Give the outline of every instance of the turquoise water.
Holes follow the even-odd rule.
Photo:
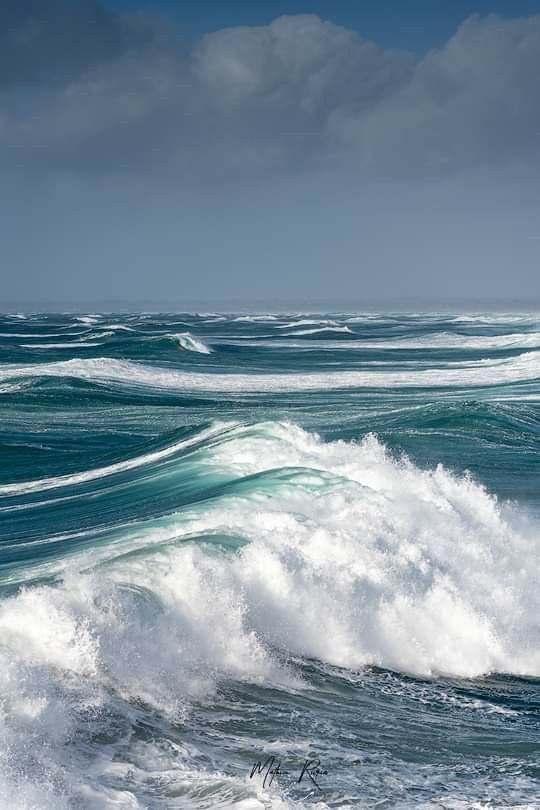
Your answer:
[[[7,315],[0,317],[0,806],[8,808],[234,808],[540,808],[540,604],[538,569],[540,505],[540,316],[533,314],[107,314]],[[307,761],[319,770],[298,780]]]

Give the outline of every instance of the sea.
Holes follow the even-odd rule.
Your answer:
[[[0,809],[5,810],[103,810],[347,808],[467,810],[540,809],[540,314],[515,312],[133,313],[10,314],[0,316]]]

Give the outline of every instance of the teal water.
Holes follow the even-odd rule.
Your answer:
[[[0,324],[0,808],[377,808],[540,808],[540,590],[538,581],[540,501],[540,316],[533,314],[119,314],[4,315]],[[306,760],[318,760],[320,773],[297,782]]]

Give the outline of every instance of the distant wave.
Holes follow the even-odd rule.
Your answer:
[[[114,331],[109,330],[101,331],[96,332],[91,332],[83,337],[80,338],[81,341],[94,340],[102,340],[110,337],[114,337],[115,335]]]
[[[37,338],[46,339],[54,337],[67,337],[86,336],[88,331],[67,333],[65,332],[57,333],[54,332],[45,334],[41,333],[10,333],[12,332],[4,333],[0,333],[0,337],[12,337],[29,339],[30,338]]]
[[[103,345],[101,342],[92,342],[80,340],[80,341],[60,343],[35,343],[27,344],[25,343],[19,344],[20,347],[34,349],[65,349],[97,347]]]
[[[288,321],[287,323],[276,326],[277,329],[284,329],[293,328],[312,325],[317,326],[336,326],[338,325],[335,320],[321,319],[303,319],[299,320],[293,321]]]
[[[122,324],[115,323],[111,324],[100,323],[99,325],[100,329],[116,331],[121,331],[136,332],[137,330],[132,327]]]
[[[441,332],[414,338],[393,340],[367,341],[358,342],[365,348],[430,348],[489,349],[503,349],[535,347],[540,347],[540,332],[490,336],[488,335],[471,336],[446,332]]]
[[[291,332],[283,333],[287,336],[306,336],[315,334],[328,332],[347,333],[352,333],[352,331],[349,327],[345,326],[322,326],[324,327],[303,330]]]
[[[175,334],[163,336],[167,339],[176,343],[180,346],[179,347],[187,351],[203,354],[209,354],[213,352],[203,341],[195,337],[189,332]]]
[[[490,386],[540,379],[540,352],[527,352],[511,358],[480,360],[463,363],[447,363],[442,367],[399,370],[365,370],[291,374],[285,373],[224,374],[188,372],[175,369],[156,367],[132,361],[109,358],[76,359],[38,364],[0,364],[0,381],[31,377],[69,377],[104,383],[169,390],[241,392],[279,392],[370,387],[435,387]]]
[[[424,335],[414,338],[404,338],[356,339],[344,341],[330,340],[321,340],[314,342],[274,339],[267,340],[265,335],[255,338],[251,336],[235,336],[237,340],[246,338],[247,342],[243,345],[262,346],[273,348],[294,348],[314,351],[327,350],[342,350],[367,349],[387,350],[412,349],[434,349],[507,350],[523,348],[540,348],[540,333],[518,333],[506,335],[484,336],[470,336],[447,332]],[[299,337],[301,333],[286,333],[284,337]]]
[[[232,320],[235,322],[251,322],[256,323],[258,322],[275,321],[279,319],[274,315],[266,314],[268,315],[243,315],[235,317]]]
[[[308,346],[314,350],[318,350],[322,348],[337,349],[377,349],[381,350],[390,349],[454,349],[495,349],[536,348],[540,347],[540,332],[524,333],[518,333],[506,335],[485,335],[471,336],[448,332],[441,332],[424,335],[414,338],[386,338],[367,340],[362,339],[343,341],[321,341],[311,344],[303,342],[293,342],[269,341],[263,345],[304,348]],[[292,333],[284,336],[295,337]],[[297,337],[302,333],[296,333]]]
[[[536,323],[540,322],[540,313],[464,313],[450,317],[450,321],[457,323],[486,324],[490,324],[501,325],[505,323]]]

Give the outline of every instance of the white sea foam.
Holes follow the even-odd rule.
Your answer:
[[[277,392],[375,387],[424,387],[489,386],[535,380],[540,377],[540,352],[527,352],[510,358],[486,359],[460,363],[448,363],[441,367],[400,370],[367,370],[290,374],[282,373],[226,374],[189,372],[111,358],[87,358],[36,364],[0,364],[0,380],[10,380],[27,377],[69,377],[112,384],[129,385],[168,390],[236,392]]]

